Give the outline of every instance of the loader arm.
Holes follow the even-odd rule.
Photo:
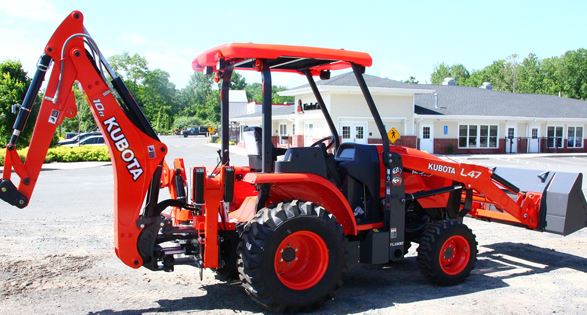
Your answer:
[[[447,161],[430,154],[418,150],[402,147],[392,148],[403,156],[404,167],[408,169],[449,179],[454,182],[462,184],[461,190],[474,192],[477,197],[483,196],[487,202],[491,203],[500,210],[510,215],[508,218],[512,218],[516,220],[515,222],[532,229],[539,229],[539,222],[541,192],[526,192],[516,191],[516,189],[498,177],[494,176],[492,170],[482,166],[470,164]],[[512,200],[512,194],[517,197]]]
[[[73,118],[77,113],[72,85],[77,82],[82,89],[93,116],[109,150],[115,179],[114,199],[115,251],[120,259],[128,266],[137,268],[148,262],[150,254],[141,253],[139,239],[143,230],[156,223],[160,213],[157,203],[162,165],[168,148],[160,141],[122,81],[111,68],[84,27],[82,12],[74,11],[64,20],[51,37],[39,62],[38,68],[18,113],[13,134],[7,146],[3,173],[0,182],[0,198],[21,209],[28,205],[48,150],[57,127],[67,118]],[[30,111],[45,75],[50,70],[45,96],[42,102],[24,163],[18,156],[16,147],[20,132],[24,129]],[[13,176],[18,178],[18,185],[13,184]],[[108,83],[107,74],[113,79]],[[115,95],[121,99],[120,104]],[[144,201],[146,205],[142,212]]]
[[[448,161],[421,151],[404,147],[392,146],[392,151],[402,155],[405,168],[424,174],[428,174],[451,180],[455,185],[438,189],[437,193],[445,193],[452,190],[462,191],[461,204],[461,215],[468,214],[474,218],[518,225],[534,230],[545,231],[566,235],[578,230],[587,225],[587,204],[581,190],[582,174],[545,172],[539,176],[518,170],[513,170],[513,176],[542,182],[538,185],[534,185],[529,189],[517,186],[511,181],[511,177],[505,178],[501,176],[493,169],[478,165]]]

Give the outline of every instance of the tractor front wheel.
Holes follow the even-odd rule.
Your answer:
[[[463,282],[469,275],[474,265],[477,255],[477,244],[475,236],[467,226],[457,221],[449,220],[444,220],[429,224],[423,233],[420,239],[420,244],[417,251],[418,255],[417,260],[424,275],[434,283],[440,285],[451,285]]]
[[[326,210],[309,202],[294,201],[279,203],[278,205],[260,210],[254,218],[245,225],[238,248],[238,268],[240,278],[246,291],[256,302],[273,311],[282,312],[306,311],[320,306],[324,301],[332,296],[336,288],[342,285],[342,276],[345,264],[344,243],[342,228]]]

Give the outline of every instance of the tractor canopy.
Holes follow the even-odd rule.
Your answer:
[[[204,52],[195,58],[192,63],[192,66],[195,71],[202,71],[207,67],[211,67],[215,69],[220,61],[227,61],[234,65],[234,69],[247,70],[260,70],[257,60],[263,60],[268,63],[271,71],[286,72],[298,72],[309,70],[314,75],[319,75],[321,71],[330,70],[338,70],[351,67],[351,63],[364,67],[368,67],[372,65],[372,60],[370,55],[366,53],[339,49],[320,48],[301,46],[279,45],[244,43],[232,43],[219,46]]]

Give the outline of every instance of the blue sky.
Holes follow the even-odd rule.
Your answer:
[[[171,79],[178,87],[184,87],[191,73],[191,59],[204,50],[227,42],[249,42],[303,45],[366,51],[372,55],[375,64],[366,73],[401,80],[413,75],[421,82],[429,81],[434,66],[442,62],[464,64],[469,70],[481,68],[495,60],[516,53],[522,58],[532,51],[542,58],[564,54],[565,51],[586,47],[587,22],[584,15],[587,10],[587,1],[336,1],[229,1],[132,1],[0,0],[0,59],[20,59],[27,70],[31,71],[46,42],[59,22],[72,10],[79,9],[84,13],[86,26],[106,56],[123,52],[138,53],[146,57],[151,68],[160,68],[170,73]],[[289,75],[278,75],[273,83],[289,86],[303,84],[303,77]],[[259,76],[253,73],[246,76],[248,81],[259,81]]]

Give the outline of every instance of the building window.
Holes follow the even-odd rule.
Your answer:
[[[536,128],[532,128],[531,133],[531,138],[534,139],[538,139],[538,129]]]
[[[425,139],[430,139],[430,127],[428,126],[424,126],[422,129],[422,138]]]
[[[476,125],[469,125],[468,143],[468,147],[477,147],[477,132],[478,130]]]
[[[459,148],[498,148],[498,125],[459,125]]]
[[[563,146],[563,127],[561,126],[551,126],[547,127],[547,147],[550,148],[562,148]]]
[[[280,139],[279,143],[282,144],[286,144],[288,143],[287,130],[287,124],[280,124],[279,127],[279,133],[280,135],[279,139]]]
[[[350,126],[343,126],[342,129],[342,138],[345,139],[350,139]]]
[[[571,126],[568,127],[567,140],[567,146],[570,148],[582,148],[583,146],[583,127]]]
[[[364,127],[362,126],[357,126],[355,127],[356,135],[356,139],[363,139],[364,137]]]

